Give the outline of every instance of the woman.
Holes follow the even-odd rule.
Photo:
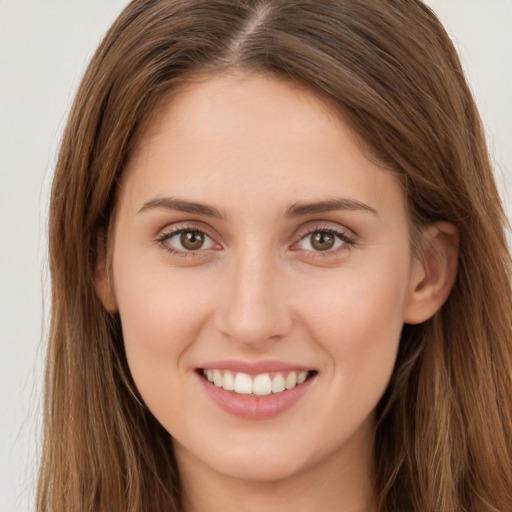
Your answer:
[[[39,491],[39,510],[247,510],[504,511],[512,509],[512,440],[510,259],[504,233],[505,219],[495,187],[478,114],[452,44],[432,12],[419,1],[218,1],[134,0],[119,17],[94,56],[79,91],[65,133],[53,187],[50,226],[53,304],[47,380],[45,441]]]

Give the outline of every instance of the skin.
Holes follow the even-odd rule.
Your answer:
[[[182,482],[184,510],[374,511],[370,485],[376,406],[389,381],[395,361],[402,324],[425,321],[443,304],[456,272],[456,233],[450,225],[442,223],[424,230],[425,254],[442,255],[418,260],[411,251],[404,194],[396,178],[363,156],[354,133],[327,104],[307,90],[257,74],[218,75],[194,82],[176,94],[155,113],[130,160],[120,185],[112,248],[111,277],[107,275],[104,254],[98,258],[97,289],[107,309],[120,312],[128,361],[136,384],[149,409],[173,437],[174,448]],[[219,408],[204,391],[196,370],[209,361],[234,358],[245,361],[277,360],[312,368],[318,372],[305,395],[293,407],[270,419],[250,420],[231,415]],[[188,252],[171,233],[178,229],[199,230],[207,235],[203,247]],[[219,217],[162,207],[164,197],[209,205]],[[358,202],[343,208],[289,214],[293,206],[340,199]],[[329,231],[336,241],[335,248],[319,252],[311,243],[311,232]]]

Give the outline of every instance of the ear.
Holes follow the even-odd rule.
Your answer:
[[[455,226],[447,222],[438,222],[428,226],[422,236],[420,255],[414,258],[411,282],[411,287],[405,309],[404,323],[417,324],[426,321],[438,311],[446,300],[454,284],[457,272],[459,248],[459,232]]]
[[[94,277],[96,292],[99,298],[107,311],[113,314],[118,311],[118,307],[110,277],[109,270],[109,265],[107,259],[106,242],[104,234],[100,233],[97,238],[97,250]]]

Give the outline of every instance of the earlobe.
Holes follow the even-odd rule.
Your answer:
[[[404,323],[417,324],[426,321],[438,311],[446,300],[455,282],[457,272],[459,248],[459,233],[455,226],[447,222],[438,222],[428,226],[425,230],[423,236],[421,256],[415,259],[413,263],[411,286],[405,310]]]
[[[94,277],[96,292],[99,298],[107,311],[113,314],[118,311],[118,307],[108,269],[109,267],[107,259],[106,243],[104,234],[98,234],[97,241],[96,261],[95,268]]]

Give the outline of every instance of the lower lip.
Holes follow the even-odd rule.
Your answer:
[[[278,415],[290,408],[302,398],[310,387],[316,376],[311,377],[301,384],[292,389],[283,391],[279,393],[274,393],[264,396],[258,396],[237,394],[233,391],[228,391],[216,386],[198,374],[198,377],[209,396],[221,409],[233,415],[247,419],[256,420],[270,418]]]

